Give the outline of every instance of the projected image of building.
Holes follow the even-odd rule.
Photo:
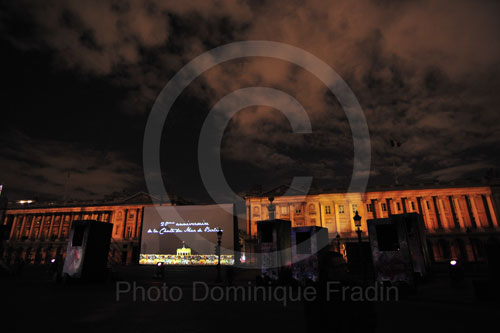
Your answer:
[[[141,241],[140,264],[150,265],[160,263],[167,265],[217,265],[219,261],[218,248],[219,241],[221,242],[220,251],[220,263],[224,265],[234,265],[235,233],[238,229],[234,217],[234,208],[232,204],[224,204],[222,205],[194,205],[163,207],[145,207],[143,218],[143,231]]]
[[[191,256],[191,249],[185,247],[185,243],[183,241],[182,243],[182,248],[178,248],[176,254],[178,256]]]
[[[175,255],[163,254],[141,254],[139,263],[147,265],[155,265],[159,263],[166,265],[191,265],[195,266],[197,265],[201,266],[208,265],[217,265],[219,260],[216,254],[201,255],[193,254],[190,248],[186,248],[184,240],[182,243],[182,248],[178,248]],[[221,265],[234,265],[234,255],[221,255]]]

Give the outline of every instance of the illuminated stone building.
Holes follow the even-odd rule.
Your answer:
[[[366,219],[387,217],[392,214],[401,214],[407,212],[416,212],[422,215],[424,221],[428,248],[433,260],[438,262],[454,258],[470,261],[485,260],[484,244],[489,241],[500,241],[499,213],[500,201],[500,187],[487,185],[454,187],[437,185],[430,187],[423,186],[382,188],[361,193],[345,193],[332,191],[302,196],[299,192],[279,197],[280,189],[246,197],[247,235],[250,239],[257,234],[257,221],[268,219],[269,196],[275,196],[275,218],[290,220],[293,226],[321,226],[327,228],[332,243],[337,242],[337,234],[342,244],[357,241],[353,217],[356,209],[362,217],[363,238],[367,239]],[[11,203],[3,213],[3,240],[0,256],[8,265],[21,261],[36,264],[46,264],[53,258],[64,258],[71,224],[75,220],[90,219],[114,224],[109,257],[110,262],[116,264],[138,263],[143,207],[153,206],[151,198],[147,193],[139,193],[130,197],[98,202]],[[245,252],[252,253],[251,242]]]
[[[79,220],[95,220],[109,223],[113,223],[112,239],[110,249],[109,259],[111,263],[122,264],[127,264],[138,261],[139,253],[139,241],[142,222],[142,212],[144,207],[152,205],[151,197],[145,193],[139,193],[130,197],[99,202],[75,202],[57,203],[18,202],[8,206],[4,214],[3,226],[8,230],[8,236],[4,242],[1,256],[7,264],[12,264],[19,261],[23,261],[34,264],[46,264],[53,258],[64,258],[70,229],[72,221]]]
[[[498,188],[494,186],[452,187],[435,185],[427,187],[423,186],[416,186],[409,188],[398,187],[370,190],[364,193],[322,193],[304,196],[298,192],[288,191],[292,195],[276,196],[284,190],[278,189],[259,195],[249,195],[246,199],[247,227],[252,238],[257,234],[257,221],[268,219],[269,196],[275,196],[275,218],[290,220],[293,226],[319,226],[327,228],[332,243],[336,242],[338,234],[341,243],[357,241],[353,217],[357,210],[362,217],[362,226],[363,236],[367,241],[366,219],[385,218],[393,214],[402,214],[408,212],[416,212],[422,215],[425,225],[427,244],[431,258],[435,261],[442,261],[454,258],[472,261],[485,259],[484,244],[489,241],[500,241],[498,210],[500,199]]]

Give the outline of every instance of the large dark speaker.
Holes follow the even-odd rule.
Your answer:
[[[106,272],[108,255],[113,225],[109,223],[100,222],[92,220],[73,221],[70,233],[63,270],[63,274],[73,278],[79,278],[97,280],[104,278]]]
[[[414,285],[414,276],[425,276],[429,268],[429,257],[427,251],[422,217],[416,213],[391,215],[389,218],[373,219],[367,221],[374,267],[377,280],[394,282],[399,281],[404,281],[411,285]]]
[[[259,262],[261,270],[261,276],[269,278],[273,280],[283,279],[287,279],[291,272],[292,253],[291,250],[291,222],[286,220],[275,219],[271,220],[257,221],[259,257]]]
[[[320,274],[323,270],[322,264],[325,262],[324,257],[325,256],[328,244],[328,229],[326,228],[315,226],[308,226],[304,227],[296,227],[292,228],[292,258],[293,258],[292,273],[293,279],[303,282],[310,280],[313,281],[318,281],[320,278]]]

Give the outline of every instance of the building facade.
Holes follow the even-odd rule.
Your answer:
[[[311,195],[296,195],[278,196],[275,191],[246,197],[247,239],[245,246],[247,255],[251,254],[257,232],[257,222],[268,219],[269,196],[274,196],[275,218],[290,220],[293,226],[319,226],[327,228],[330,240],[338,245],[358,241],[353,218],[357,210],[362,217],[362,233],[364,240],[368,239],[366,220],[411,212],[419,213],[423,217],[428,249],[432,259],[437,262],[455,259],[470,261],[481,261],[486,259],[484,245],[490,241],[500,241],[499,211],[500,203],[500,187],[490,186],[436,187],[379,189],[360,193],[323,193]],[[154,204],[147,193],[139,193],[131,197],[103,202],[71,203],[52,203],[10,204],[3,212],[2,228],[4,232],[0,257],[8,264],[23,262],[34,264],[45,264],[54,258],[64,258],[72,220],[96,220],[113,224],[109,261],[114,264],[129,264],[138,262],[143,208]]]
[[[95,220],[113,224],[112,238],[110,246],[109,261],[116,264],[128,264],[138,262],[140,247],[139,241],[142,224],[142,212],[144,207],[152,205],[151,197],[145,193],[139,193],[131,197],[99,203],[91,202],[68,203],[64,204],[60,203],[20,203],[9,205],[4,213],[3,224],[8,233],[3,242],[1,257],[8,264],[14,264],[19,261],[31,264],[46,264],[55,258],[64,258],[70,229],[73,221],[78,220]]]
[[[500,200],[499,193],[494,186],[456,187],[435,186],[427,188],[393,188],[368,191],[364,193],[324,193],[313,195],[298,195],[276,196],[274,200],[275,208],[275,218],[290,220],[293,227],[304,226],[319,226],[327,228],[332,243],[337,242],[343,243],[357,241],[356,229],[353,218],[357,210],[362,217],[362,233],[364,240],[368,239],[366,219],[386,218],[390,215],[417,212],[423,217],[428,249],[432,259],[436,261],[444,261],[454,258],[468,261],[485,260],[484,244],[489,241],[500,241],[500,232],[498,210]],[[257,222],[269,218],[268,209],[269,201],[268,196],[274,196],[272,191],[266,195],[247,196],[246,201],[247,227],[251,238],[257,234]]]

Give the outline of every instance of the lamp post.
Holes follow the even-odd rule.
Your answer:
[[[361,228],[361,216],[359,216],[358,211],[355,211],[355,216],[353,217],[355,225],[357,229],[356,232],[358,236],[358,242],[361,243],[361,234],[362,232],[360,228]]]
[[[221,241],[223,233],[222,229],[219,229],[217,232],[217,253],[218,257],[217,270],[217,282],[221,282]]]
[[[271,196],[267,199],[271,202],[270,203],[267,207],[268,209],[269,219],[271,220],[275,219],[275,214],[276,206],[277,205],[273,204],[274,198],[275,197]]]
[[[357,210],[354,217],[353,218],[356,228],[356,232],[358,237],[358,254],[362,264],[363,274],[363,283],[367,282],[366,281],[366,267],[364,257],[362,251],[362,242],[361,233],[362,235],[361,226],[361,215],[360,217]]]

